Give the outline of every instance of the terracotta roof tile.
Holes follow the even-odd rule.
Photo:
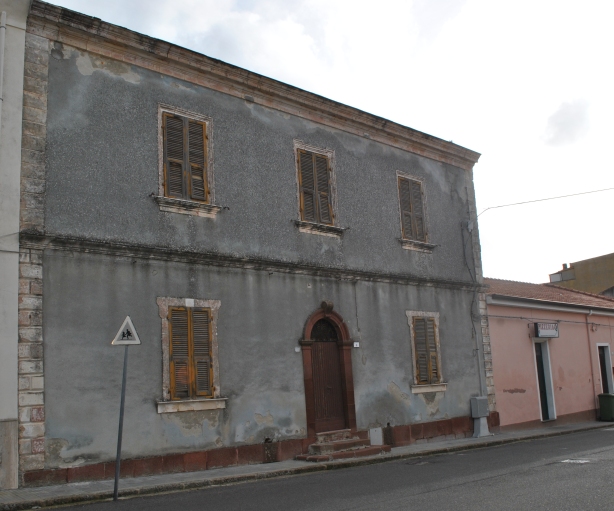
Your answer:
[[[491,287],[487,290],[486,294],[546,301],[556,303],[576,305],[588,307],[596,307],[614,309],[614,299],[603,296],[565,288],[552,284],[537,284],[505,280],[488,278],[484,278],[484,283]]]

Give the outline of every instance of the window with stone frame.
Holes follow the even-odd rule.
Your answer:
[[[212,329],[211,310],[207,308],[187,307],[170,307],[168,311],[169,331],[170,393],[171,399],[175,400],[202,397],[213,397],[213,368]]]
[[[207,173],[207,123],[169,112],[164,112],[162,119],[164,162],[164,193],[166,197],[209,203],[209,189]]]
[[[424,190],[423,185],[421,181],[400,175],[398,175],[398,188],[401,219],[402,239],[423,243],[428,243],[428,235],[426,225]]]
[[[218,300],[192,298],[158,297],[157,302],[161,324],[162,370],[162,399],[157,401],[157,413],[168,413],[190,411],[223,409],[227,399],[221,396],[218,356],[217,327],[219,312],[222,303]]]
[[[332,172],[332,167],[329,155],[312,151],[299,147],[296,152],[297,156],[297,165],[299,188],[300,214],[302,221],[334,226],[335,220],[333,205]]]
[[[440,345],[439,334],[439,313],[435,313],[414,311],[407,311],[408,322],[410,329],[410,336],[413,364],[413,380],[414,385],[436,385],[444,383],[441,367]]]

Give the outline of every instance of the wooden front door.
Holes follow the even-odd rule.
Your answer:
[[[315,409],[315,432],[333,431],[346,428],[346,420],[344,408],[343,386],[339,350],[339,341],[337,333],[333,325],[325,319],[321,319],[314,324],[311,336],[313,342],[312,351],[312,361]]]

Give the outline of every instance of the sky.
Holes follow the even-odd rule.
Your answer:
[[[359,0],[53,0],[51,2],[196,51],[304,89],[477,151],[482,155],[474,170],[478,213],[490,207],[614,187],[613,160],[609,152],[612,143],[614,112],[613,29],[614,2],[603,0],[382,0],[366,2]],[[487,277],[542,283],[563,264],[614,252],[614,234],[611,227],[614,190],[604,192],[485,211],[478,217],[484,273]]]

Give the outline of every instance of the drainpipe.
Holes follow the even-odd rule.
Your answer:
[[[4,61],[5,36],[6,30],[6,12],[2,10],[0,21],[0,138],[1,136],[2,116],[3,94],[3,83]]]
[[[474,421],[474,433],[473,437],[476,438],[493,435],[489,432],[487,419],[490,413],[489,409],[487,391],[487,382],[484,381],[482,375],[482,368],[485,376],[485,367],[484,358],[480,356],[482,352],[479,341],[480,336],[475,328],[473,313],[473,304],[477,303],[479,312],[479,304],[478,293],[474,289],[472,305],[470,313],[475,336],[475,349],[477,361],[479,382],[479,397],[470,397],[471,414]],[[473,221],[461,222],[461,228],[464,260],[473,282],[477,284],[477,274],[475,257],[472,249],[473,270],[472,274],[466,255],[465,236],[464,230],[466,227],[471,241],[473,226]],[[480,330],[482,328],[480,320]]]
[[[593,387],[593,391],[595,403],[597,406],[598,399],[595,394],[596,386],[593,364],[592,348],[590,335],[589,318],[593,313],[592,309],[589,309],[589,313],[586,315],[585,322],[586,322],[587,338],[589,353],[589,359],[591,371],[591,375]]]

